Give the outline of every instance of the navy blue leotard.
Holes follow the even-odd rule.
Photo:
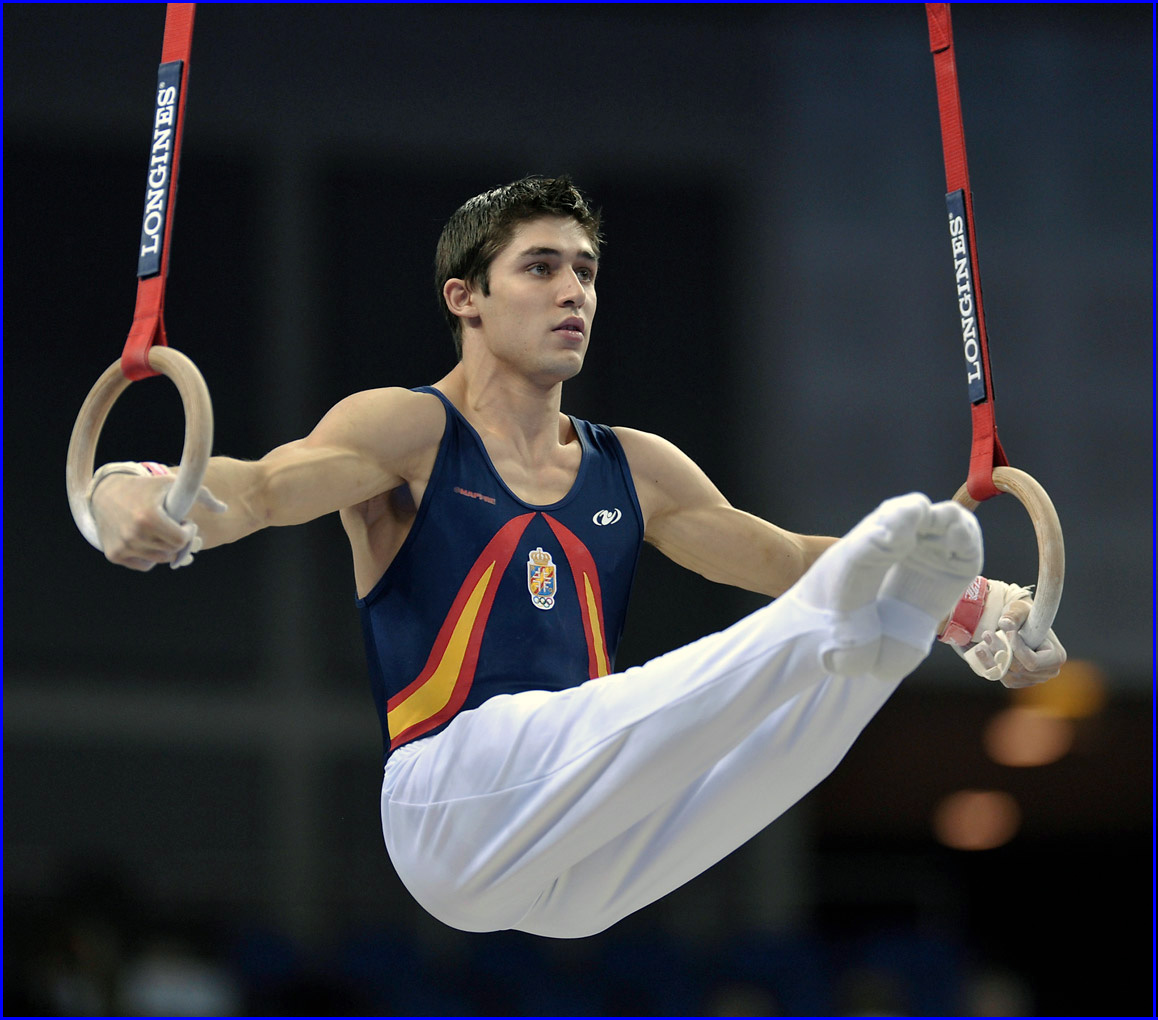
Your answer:
[[[439,731],[460,711],[476,707],[495,695],[530,690],[560,690],[612,672],[643,536],[642,517],[624,451],[610,428],[571,418],[583,452],[573,488],[558,503],[536,507],[516,497],[497,473],[477,432],[442,393],[428,386],[420,389],[441,398],[448,417],[432,473],[410,531],[392,563],[366,598],[358,599],[373,691],[381,722],[386,754],[408,741]]]

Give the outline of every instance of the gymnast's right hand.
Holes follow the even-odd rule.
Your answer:
[[[189,565],[203,544],[193,521],[178,522],[167,513],[163,504],[166,493],[176,478],[166,470],[156,465],[106,465],[95,474],[87,494],[102,549],[109,562],[146,573],[159,563],[168,563],[172,569]],[[223,512],[227,506],[215,498],[207,488],[201,487],[196,502],[212,512]]]

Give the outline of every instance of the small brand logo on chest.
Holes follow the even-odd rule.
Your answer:
[[[613,509],[603,509],[596,512],[592,518],[593,523],[598,526],[607,526],[617,523],[623,515],[618,507]]]
[[[459,486],[454,486],[453,491],[457,494],[493,505],[496,503],[495,498],[484,494],[463,488]]]

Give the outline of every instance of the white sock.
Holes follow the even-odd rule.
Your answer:
[[[912,551],[888,572],[881,587],[878,608],[883,633],[880,655],[874,673],[891,679],[907,675],[928,655],[940,623],[950,612],[982,567],[983,546],[980,528],[973,514],[953,501],[930,505],[928,517],[919,530]]]
[[[981,532],[972,514],[953,502],[932,504],[925,495],[914,493],[885,501],[821,556],[794,588],[795,596],[811,606],[833,613],[832,636],[820,649],[824,669],[838,675],[874,674],[893,681],[907,674],[927,655],[939,623],[981,567]]]

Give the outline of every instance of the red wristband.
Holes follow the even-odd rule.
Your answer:
[[[939,640],[963,647],[972,643],[974,632],[983,615],[989,586],[988,579],[978,575],[967,589],[955,607],[944,630],[939,636]]]

